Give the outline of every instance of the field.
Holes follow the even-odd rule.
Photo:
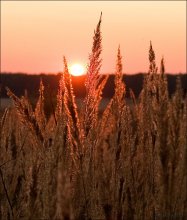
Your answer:
[[[123,220],[178,219],[187,220],[187,99],[182,90],[180,80],[178,79],[175,93],[169,98],[164,62],[162,58],[159,72],[155,60],[155,54],[151,43],[149,51],[149,71],[144,80],[143,88],[137,100],[131,91],[131,100],[126,101],[126,87],[122,79],[122,65],[120,47],[117,53],[115,84],[115,94],[99,112],[99,108],[102,98],[102,92],[107,80],[107,76],[99,74],[101,63],[101,45],[100,20],[95,31],[92,52],[89,58],[89,63],[86,81],[86,96],[78,109],[75,100],[74,93],[66,59],[64,57],[64,70],[61,76],[55,107],[49,118],[46,118],[44,107],[44,87],[41,80],[38,100],[34,110],[26,94],[20,98],[14,95],[12,91],[7,88],[7,92],[14,105],[5,109],[1,119],[0,142],[0,219],[28,219],[32,220],[43,219],[62,219]]]

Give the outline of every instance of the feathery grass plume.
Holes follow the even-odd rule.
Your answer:
[[[85,158],[84,151],[83,135],[82,133],[78,114],[77,110],[77,106],[75,101],[73,89],[72,85],[71,76],[68,69],[67,63],[65,57],[64,58],[64,69],[63,74],[64,98],[64,102],[65,114],[67,118],[68,139],[70,146],[71,154],[71,158],[73,163],[73,167],[70,168],[70,172],[74,172],[71,174],[74,175],[76,179],[73,181],[77,183],[77,184],[74,194],[75,192],[75,196],[77,192],[77,189],[79,189],[79,194],[81,193],[84,198],[83,205],[84,203],[85,209],[85,214],[88,218],[88,210],[87,206],[88,198],[86,190],[85,173],[86,172],[85,165],[84,156]],[[80,203],[81,201],[83,199],[80,199]]]
[[[27,104],[24,100],[20,100],[17,96],[13,94],[9,88],[6,88],[8,96],[12,98],[13,101],[19,116],[22,123],[29,128],[31,132],[34,136],[39,142],[39,144],[42,144],[44,139],[44,138],[36,120],[35,116],[33,112],[30,112],[30,110]]]
[[[86,97],[84,101],[84,117],[83,126],[85,134],[85,136],[87,136],[90,130],[90,129],[94,127],[97,121],[98,113],[98,108],[101,97],[102,91],[105,85],[107,80],[107,76],[101,75],[99,75],[99,73],[101,66],[102,59],[100,57],[102,49],[101,42],[102,40],[100,28],[101,24],[102,12],[95,31],[94,32],[92,51],[92,52],[89,57],[89,63],[87,72],[87,76],[85,84],[86,86]]]
[[[63,79],[65,92],[64,93],[64,104],[65,104],[68,111],[69,115],[71,118],[74,126],[78,129],[79,129],[79,121],[77,109],[77,104],[76,106],[74,91],[73,91],[71,75],[69,72],[66,59],[64,56],[64,66]]]
[[[156,201],[155,208],[161,212],[168,208],[168,201],[167,203],[169,184],[169,174],[170,154],[171,150],[168,143],[169,121],[168,108],[169,110],[169,102],[167,80],[165,74],[164,58],[162,57],[160,67],[160,73],[154,81],[157,91],[156,97],[157,98],[153,97],[152,106],[153,104],[152,111],[153,119],[154,126],[150,129],[152,129],[152,139],[155,141],[153,146],[155,150],[156,157],[155,164],[155,189],[157,192],[155,195]]]
[[[150,62],[148,74],[144,78],[144,82],[145,86],[144,87],[143,92],[148,93],[143,97],[147,97],[147,98],[146,102],[151,105],[149,106],[148,104],[148,108],[154,107],[154,105],[156,106],[156,102],[158,97],[158,91],[159,77],[157,73],[158,69],[156,65],[155,58],[155,53],[152,47],[152,43],[150,41],[149,56],[149,62]],[[155,102],[153,106],[151,103]]]
[[[168,132],[167,141],[169,149],[169,155],[167,159],[168,163],[167,176],[167,188],[165,190],[166,194],[165,195],[165,209],[169,210],[169,213],[175,213],[179,212],[182,213],[183,211],[182,205],[186,199],[182,192],[186,192],[186,185],[185,181],[186,167],[186,152],[185,146],[187,142],[186,129],[186,120],[184,124],[184,120],[186,119],[186,115],[185,99],[183,98],[180,79],[178,76],[177,81],[176,90],[174,95],[169,103],[168,107],[168,111],[167,113],[169,118],[168,123]],[[178,185],[181,185],[179,190]]]
[[[157,72],[157,69],[155,61],[155,53],[152,47],[152,42],[150,41],[149,56],[149,60],[150,64],[149,69],[149,73],[153,73]]]
[[[58,90],[57,95],[57,103],[55,113],[53,117],[54,120],[56,125],[56,129],[54,140],[54,142],[56,146],[59,145],[65,146],[66,141],[67,137],[67,127],[66,122],[67,124],[67,119],[65,116],[64,98],[64,93],[65,91],[64,84],[63,80],[64,81],[63,73],[60,73],[60,77]],[[63,149],[65,150],[64,146]],[[58,144],[56,143],[57,141],[58,143]]]
[[[1,136],[4,125],[6,121],[7,116],[9,112],[9,110],[7,107],[4,112],[2,118],[1,116],[0,125],[0,138]]]
[[[84,210],[83,212],[87,219],[95,216],[96,212],[96,200],[97,200],[95,192],[96,192],[96,184],[95,180],[96,168],[96,147],[98,140],[98,131],[96,128],[98,121],[98,110],[101,98],[102,92],[107,80],[107,76],[98,74],[100,70],[102,61],[100,57],[102,49],[101,42],[102,40],[100,28],[101,24],[102,12],[95,31],[94,32],[92,51],[89,57],[89,61],[85,85],[86,87],[86,96],[84,100],[82,123],[84,135],[83,145],[85,146],[85,150],[84,155],[81,156],[80,160],[80,171],[81,169],[80,178],[82,183],[84,202],[83,200],[82,206]]]
[[[128,137],[122,136],[125,135],[125,124],[127,124],[129,119],[129,115],[126,114],[127,107],[125,104],[125,85],[123,82],[123,73],[122,58],[120,48],[120,46],[118,47],[116,64],[115,81],[115,93],[113,98],[112,113],[113,114],[115,119],[114,124],[115,129],[113,137],[114,144],[113,149],[114,153],[113,158],[113,207],[113,218],[118,218],[122,210],[121,211],[121,206],[120,201],[116,202],[115,201],[120,197],[119,193],[120,191],[118,183],[119,183],[121,178],[124,178],[122,172],[123,172],[121,168],[123,167],[122,162],[122,155],[121,153],[123,149],[121,148],[125,147],[123,141],[123,137],[127,138]],[[125,118],[123,121],[123,117],[125,117]],[[124,121],[124,125],[122,124],[123,122]]]
[[[32,105],[29,99],[28,94],[26,89],[24,92],[24,96],[21,96],[20,101],[21,99],[21,101],[27,108],[29,114],[32,115],[34,114]]]
[[[62,116],[63,106],[63,97],[64,91],[63,76],[61,72],[60,75],[59,86],[57,96],[57,101],[56,114],[55,114],[57,118],[57,122]]]
[[[68,123],[67,126],[68,126],[70,142],[75,149],[72,150],[76,150],[74,151],[80,150],[81,144],[80,145],[81,137],[81,132],[79,118],[77,110],[77,106],[75,100],[75,98],[72,85],[71,75],[69,72],[66,59],[64,56],[64,70],[63,74],[64,92],[64,100],[65,112],[67,116]]]
[[[120,50],[120,46],[119,45],[118,49],[116,65],[115,83],[115,90],[114,101],[114,105],[118,106],[119,110],[119,112],[121,112],[124,104],[125,94],[125,84],[123,83],[122,62],[122,58]]]
[[[160,72],[162,76],[165,74],[165,70],[164,57],[162,57],[160,67]]]
[[[159,86],[158,84],[159,88],[159,92],[160,92],[159,96],[161,99],[166,101],[167,104],[168,98],[168,85],[166,76],[165,71],[164,57],[162,57],[160,67],[160,75]]]
[[[46,119],[44,109],[44,86],[41,78],[40,83],[39,94],[39,98],[36,105],[35,112],[35,117],[39,127],[44,137],[46,123]]]
[[[121,116],[123,109],[125,101],[125,85],[123,81],[122,64],[122,58],[120,50],[120,46],[119,46],[117,54],[116,66],[115,79],[115,93],[114,95],[110,101],[103,114],[103,121],[106,125],[106,120],[109,116],[111,113],[115,118],[115,123],[114,121],[115,126],[119,126],[121,120]],[[100,126],[103,127],[104,125],[104,124]]]
[[[138,188],[141,184],[142,189],[136,194],[136,198],[143,196],[142,202],[144,203],[146,199],[144,198],[146,197],[148,201],[148,205],[143,209],[142,215],[145,215],[145,209],[149,209],[154,206],[155,200],[155,179],[156,157],[156,141],[157,133],[156,112],[157,108],[156,108],[158,93],[158,77],[154,51],[152,47],[152,43],[150,41],[149,56],[149,62],[150,62],[148,74],[144,76],[143,88],[140,95],[140,102],[138,108],[138,112],[136,124],[137,128],[137,133],[135,133],[135,140],[138,140],[138,144],[136,144],[136,154],[139,155],[139,161],[136,161],[137,164],[143,168],[138,171],[138,182],[136,186]],[[149,216],[152,214],[149,212]],[[155,209],[152,210],[155,212]]]
[[[122,163],[121,152],[121,148],[123,147],[122,138],[123,140],[122,133],[122,120],[125,104],[125,84],[123,83],[122,64],[122,59],[120,51],[120,47],[119,46],[117,53],[116,67],[115,76],[115,93],[114,95],[108,104],[104,112],[100,121],[99,131],[100,135],[98,138],[99,140],[99,148],[101,153],[98,151],[96,159],[97,160],[98,172],[97,176],[101,175],[101,172],[103,176],[107,176],[104,178],[109,178],[108,182],[108,187],[102,193],[104,198],[106,199],[102,199],[103,206],[103,210],[106,215],[106,205],[111,206],[110,219],[118,219],[122,210],[121,205],[122,204],[118,199],[121,192],[121,188],[118,184],[120,181],[123,172],[121,172]],[[103,191],[103,183],[99,181],[99,176],[98,181],[100,184],[101,190]],[[106,173],[106,169],[109,173],[109,177]],[[127,119],[126,114],[125,119],[125,124]],[[110,161],[110,165],[108,164],[108,160]],[[107,150],[109,155],[106,154]],[[107,146],[101,146],[105,144]]]
[[[158,79],[159,77],[157,73],[158,69],[156,66],[155,57],[155,53],[152,47],[152,43],[150,41],[149,56],[149,62],[150,62],[148,74],[144,77],[144,82],[143,89],[140,95],[141,98],[145,98],[145,103],[147,103],[147,109],[150,113],[149,108],[153,107],[152,106],[151,102],[155,101],[155,97],[156,99],[158,95]]]
[[[87,195],[85,193],[85,182],[83,168],[83,148],[81,128],[80,126],[79,117],[77,110],[77,106],[75,100],[75,98],[72,85],[71,76],[69,72],[67,62],[65,56],[64,59],[63,83],[64,91],[64,98],[63,96],[64,111],[67,122],[66,126],[67,126],[68,147],[66,151],[68,151],[70,155],[69,161],[67,161],[69,171],[69,175],[72,182],[76,182],[78,177],[82,180],[82,183],[80,187],[78,184],[76,189],[74,189],[75,193],[77,189],[81,189],[83,188],[83,197],[87,199]]]
[[[108,104],[102,115],[102,120],[100,120],[100,129],[101,129],[100,133],[102,136],[105,131],[106,133],[106,126],[108,126],[108,121],[111,117],[112,113],[113,115],[113,112],[117,119],[119,115],[118,109],[119,111],[119,108],[121,112],[122,108],[123,104],[124,106],[125,86],[122,80],[123,80],[122,67],[122,58],[120,50],[120,45],[118,48],[116,65],[115,80],[115,93]],[[112,110],[115,106],[116,108],[116,109],[112,111]],[[107,130],[110,132],[111,130],[112,129]],[[116,107],[115,105],[116,103]],[[118,111],[115,111],[116,110]]]
[[[113,113],[116,117],[117,119],[119,111],[118,113],[119,108],[121,111],[121,108],[123,104],[124,99],[125,87],[124,83],[122,81],[123,77],[122,70],[122,64],[121,60],[122,60],[120,49],[120,45],[118,48],[116,65],[115,78],[115,93],[113,97],[111,99],[103,113],[101,123],[101,134],[102,136],[105,131],[106,133],[106,126],[108,126],[108,123],[107,123]],[[111,110],[114,108],[115,104],[117,104],[116,108],[117,112]],[[109,131],[110,133],[110,128]]]
[[[112,97],[105,109],[102,115],[102,117],[100,121],[99,122],[99,132],[100,134],[99,138],[98,138],[101,143],[99,144],[100,146],[102,142],[106,140],[104,139],[109,136],[112,131],[114,126],[113,123],[113,119],[114,121],[112,113],[113,98]],[[110,125],[110,126],[107,125],[111,124]]]
[[[147,170],[147,173],[151,172],[151,175],[148,175],[147,180],[148,189],[147,193],[149,196],[149,203],[150,203],[149,207],[152,207],[153,216],[155,212],[154,202],[155,204],[156,188],[156,167],[157,169],[156,163],[157,159],[156,154],[157,147],[156,149],[156,144],[158,132],[157,123],[157,106],[159,98],[159,94],[158,90],[159,86],[159,76],[157,73],[158,69],[156,65],[155,56],[155,55],[154,51],[152,47],[152,43],[150,41],[149,58],[150,63],[149,70],[147,77],[147,94],[146,94],[148,103],[147,107],[144,106],[145,110],[146,108],[145,114],[147,114],[147,119],[146,119],[146,115],[144,115],[144,124],[146,120],[149,120],[150,120],[148,125],[146,129],[145,130],[144,139],[148,139],[144,142],[150,146],[150,149],[147,149],[148,161],[148,168],[144,168]],[[145,102],[144,105],[146,104]]]

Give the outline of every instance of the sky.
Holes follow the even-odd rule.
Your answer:
[[[140,72],[147,72],[149,66],[148,55],[149,45],[151,39],[156,56],[156,62],[159,68],[162,55],[165,61],[166,72],[173,73],[186,72],[186,1],[1,1],[1,72],[49,73],[56,73],[63,70],[63,56],[66,56],[69,66],[78,63],[86,67],[88,63],[88,59],[92,46],[94,32],[100,16],[101,10],[103,14],[101,27],[102,37],[102,60],[103,58],[101,73],[115,73],[117,50],[119,43],[123,59],[123,72],[129,74]]]

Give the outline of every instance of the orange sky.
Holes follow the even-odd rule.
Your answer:
[[[101,27],[103,39],[103,51],[102,55],[103,61],[101,72],[114,72],[115,68],[116,55],[118,46],[120,43],[123,59],[124,73],[148,72],[148,57],[149,41],[151,40],[155,51],[157,64],[159,64],[162,56],[165,56],[166,71],[171,73],[186,72],[186,1],[81,1],[1,1],[1,72],[6,71],[16,72],[39,73],[43,72],[47,73],[51,72],[55,73],[62,70],[62,57],[65,55],[70,65],[74,63],[80,63],[86,66],[88,61],[88,56],[91,50],[93,33],[99,18],[101,10],[103,13],[103,18]]]

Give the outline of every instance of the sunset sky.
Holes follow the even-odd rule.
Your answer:
[[[156,55],[156,61],[159,66],[160,60],[164,55],[166,67],[166,72],[173,73],[186,72],[186,1],[1,1],[1,72],[52,73],[56,73],[63,70],[62,59],[65,54],[69,65],[77,63],[87,66],[88,58],[92,45],[94,30],[98,22],[101,10],[103,13],[101,29],[103,39],[102,43],[103,47],[102,58],[103,58],[102,73],[111,73],[115,71],[115,64],[118,45],[120,44],[123,58],[123,66],[124,73],[148,72],[148,57],[149,43],[151,39]]]

